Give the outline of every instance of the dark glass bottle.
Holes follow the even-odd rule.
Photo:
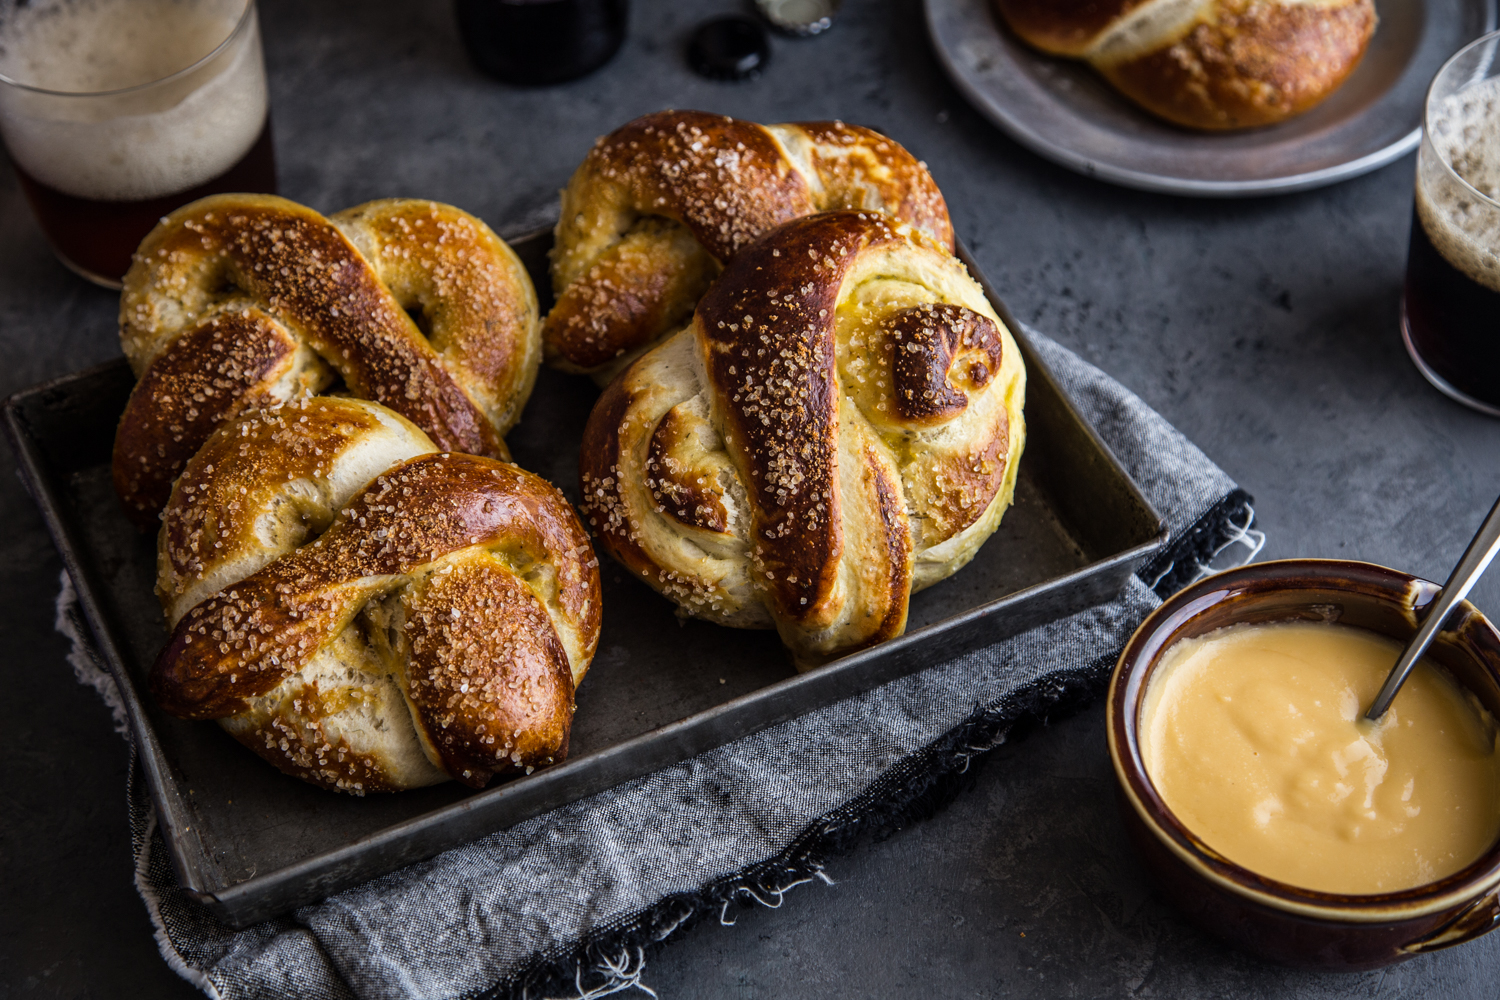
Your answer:
[[[771,50],[767,33],[757,20],[739,15],[731,15],[711,20],[701,25],[690,37],[687,54],[690,67],[700,75],[713,79],[732,81],[756,78],[769,62]]]
[[[539,85],[560,83],[583,76],[605,64],[618,50],[624,39],[628,17],[628,0],[455,0],[461,36],[475,64],[483,71],[509,83]]]

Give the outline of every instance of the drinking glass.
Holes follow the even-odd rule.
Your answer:
[[[1490,415],[1500,416],[1500,199],[1500,64],[1500,31],[1478,39],[1455,54],[1433,78],[1424,109],[1423,134],[1418,155],[1410,249],[1401,308],[1401,330],[1408,353],[1423,375],[1437,388],[1458,401]]]
[[[165,213],[205,195],[230,191],[275,192],[276,182],[264,61],[254,0],[0,0],[0,133],[38,223],[62,263],[98,284],[117,289],[139,242]]]

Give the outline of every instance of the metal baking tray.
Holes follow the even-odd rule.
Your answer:
[[[100,653],[119,684],[164,837],[181,886],[227,924],[241,928],[838,700],[1111,598],[1166,539],[1163,523],[1089,425],[1082,420],[988,284],[984,289],[1019,341],[1028,367],[1027,440],[1013,507],[969,567],[912,598],[907,634],[799,676],[773,631],[739,632],[675,616],[672,605],[606,559],[602,563],[604,614],[598,653],[578,693],[570,756],[563,764],[477,792],[455,784],[361,799],[328,793],[277,772],[213,724],[172,719],[144,697],[146,674],[167,636],[154,593],[154,540],[129,526],[112,492],[109,465],[114,429],[134,381],[123,359],[19,392],[4,403],[4,423],[22,473],[71,574]],[[577,502],[577,442],[597,391],[589,381],[543,370],[520,426],[507,438],[517,462],[555,482]],[[550,231],[513,240],[545,300]]]

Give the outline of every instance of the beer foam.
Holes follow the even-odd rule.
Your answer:
[[[68,92],[66,97],[5,88],[0,95],[0,127],[13,160],[37,181],[71,195],[102,200],[138,200],[184,191],[224,173],[249,151],[266,123],[268,99],[258,28],[254,23],[213,59],[178,78],[125,94],[96,97],[100,91],[133,87],[164,79],[204,58],[231,33],[244,8],[244,0],[46,0],[13,10],[0,32],[0,74],[30,86]]]
[[[29,86],[75,93],[111,91],[153,82],[186,68],[209,54],[233,29],[244,4],[184,2],[180,0],[55,0],[18,6],[0,34],[0,73]]]
[[[1500,76],[1480,82],[1443,99],[1429,113],[1430,130],[1419,156],[1416,195],[1417,217],[1435,248],[1450,264],[1481,285],[1500,293],[1500,178]]]

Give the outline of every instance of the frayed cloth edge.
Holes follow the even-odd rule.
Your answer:
[[[1100,693],[1118,655],[1112,653],[1083,668],[1056,672],[980,708],[942,737],[896,763],[860,795],[812,823],[779,854],[711,882],[697,892],[673,894],[558,951],[537,954],[518,971],[472,997],[476,1000],[536,1000],[557,995],[586,1000],[632,989],[656,996],[641,980],[647,956],[716,912],[725,923],[730,904],[779,906],[787,891],[816,879],[832,884],[823,869],[827,859],[849,853],[864,839],[881,840],[942,810],[973,782],[973,763],[993,748],[1019,740],[1040,725],[1077,713]],[[1248,537],[1253,557],[1264,537],[1254,530],[1253,498],[1240,488],[1224,496],[1176,542],[1136,573],[1161,597],[1212,571],[1214,556]],[[159,950],[171,969],[216,1000],[222,996],[205,973],[188,965],[172,943],[160,913],[159,900],[145,879],[156,818],[148,809],[146,837],[137,855],[135,882],[151,918]],[[76,625],[76,593],[64,569],[56,627],[74,644],[69,659],[80,681],[96,688],[108,703],[119,697],[108,674],[98,668],[91,644]]]
[[[676,894],[595,932],[568,949],[535,955],[525,967],[490,989],[476,995],[476,1000],[550,1000],[554,997],[593,998],[633,988],[655,995],[640,981],[647,957],[716,912],[721,924],[733,925],[727,917],[730,904],[780,906],[786,892],[816,879],[832,884],[823,869],[827,859],[849,853],[862,839],[881,840],[918,821],[931,817],[952,802],[974,780],[971,765],[1000,744],[1018,742],[1034,728],[1082,711],[1101,692],[1119,655],[1104,656],[1080,670],[1056,672],[981,709],[937,740],[897,763],[861,795],[809,825],[789,846],[771,858],[710,883],[696,893]],[[1181,536],[1136,573],[1161,598],[1215,571],[1221,553],[1239,543],[1249,550],[1235,564],[1250,561],[1264,544],[1264,534],[1256,530],[1252,495],[1238,487],[1225,495]],[[623,956],[629,977],[616,975]]]
[[[71,644],[66,657],[79,683],[94,689],[111,711],[115,731],[127,741],[130,757],[128,768],[131,783],[127,783],[127,812],[134,814],[134,781],[138,766],[137,753],[120,693],[113,676],[100,665],[92,643],[83,628],[76,588],[65,567],[59,573],[59,590],[55,603],[54,628]],[[148,872],[157,820],[154,809],[145,810],[144,830],[131,832],[140,837],[135,850],[133,877],[134,884],[146,907],[159,953],[172,971],[214,1000],[222,1000],[222,995],[205,973],[189,965],[173,945],[160,910],[160,898],[150,883]]]
[[[177,950],[171,939],[160,911],[160,898],[149,882],[148,872],[153,841],[157,826],[157,818],[154,810],[147,810],[144,828],[141,832],[141,846],[137,854],[133,881],[144,903],[153,926],[153,933],[159,952],[170,968],[183,979],[203,992],[213,1000],[223,1000],[222,994],[205,973],[190,966]],[[132,744],[130,767],[133,776],[136,768],[135,750]]]
[[[1265,535],[1257,529],[1252,496],[1242,488],[1235,488],[1222,498],[1179,537],[1139,570],[1136,575],[1163,600],[1191,583],[1220,569],[1249,562],[1259,552],[1265,541]],[[1222,554],[1228,549],[1239,544],[1249,551],[1221,566]]]
[[[82,620],[77,592],[68,570],[64,568],[59,571],[59,591],[55,601],[54,630],[67,639],[70,645],[66,658],[80,684],[93,688],[111,711],[114,731],[131,742],[129,723],[123,701],[114,678],[99,662],[92,643],[87,636]]]
[[[675,894],[597,931],[569,948],[535,955],[529,963],[496,986],[476,995],[476,1000],[539,1000],[593,998],[631,988],[652,992],[640,979],[647,957],[704,920],[715,917],[726,926],[731,905],[779,907],[786,892],[815,880],[833,884],[823,870],[828,860],[851,853],[861,842],[883,840],[912,824],[934,816],[973,783],[981,757],[1002,744],[1015,743],[1039,727],[1078,713],[1103,691],[1118,654],[1113,652],[1080,669],[1055,672],[974,711],[967,719],[928,746],[905,757],[851,801],[816,820],[777,855],[707,884],[696,892]],[[630,958],[628,978],[615,974],[623,956]]]

